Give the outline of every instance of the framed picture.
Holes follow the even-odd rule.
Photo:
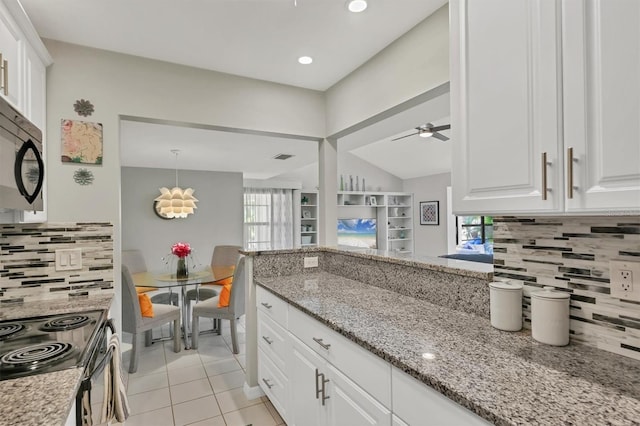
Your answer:
[[[303,210],[302,213],[302,218],[308,219],[306,218],[311,218],[311,211],[309,210]]]
[[[86,122],[82,121],[67,119],[61,119],[61,161],[69,163],[92,164],[101,165],[103,160],[103,127],[101,123]]]
[[[420,225],[439,225],[439,201],[427,201],[423,202],[420,202]]]
[[[369,204],[372,206],[376,206],[377,205],[377,201],[375,196],[370,196],[369,200]]]

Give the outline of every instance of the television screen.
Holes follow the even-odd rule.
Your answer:
[[[370,218],[366,219],[356,218],[354,219],[338,219],[337,234],[338,244],[341,245],[377,249],[376,226],[376,219]]]

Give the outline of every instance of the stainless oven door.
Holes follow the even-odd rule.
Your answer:
[[[107,343],[110,337],[107,329],[115,334],[115,328],[110,318],[101,332],[102,336],[97,340],[96,347],[86,367],[85,374],[76,398],[76,426],[101,425],[101,414],[103,402],[105,396],[104,385],[104,369],[108,368],[113,352],[107,350]],[[91,423],[87,418],[91,417]]]

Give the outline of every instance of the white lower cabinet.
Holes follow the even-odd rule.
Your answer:
[[[353,342],[261,288],[257,289],[258,310],[258,378],[260,386],[289,426],[364,426],[483,425],[488,424],[485,420],[405,373]]]
[[[346,426],[369,425],[390,425],[391,411],[380,403],[355,383],[294,336],[292,336],[292,353],[293,357],[291,375],[292,416],[290,424],[299,426],[318,425]]]
[[[394,414],[401,420],[393,424],[404,425],[402,424],[427,426],[431,425],[438,426],[457,426],[461,425],[470,426],[491,424],[464,407],[398,369],[392,366],[392,401]]]

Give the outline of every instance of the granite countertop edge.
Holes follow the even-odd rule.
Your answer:
[[[59,371],[0,381],[0,414],[0,426],[11,425],[31,426],[64,424],[69,413],[82,380],[84,367],[77,367]],[[22,318],[41,315],[52,315],[93,310],[109,310],[114,294],[36,302],[29,302],[16,306],[4,307],[0,316],[2,320]]]
[[[526,399],[517,402],[517,393],[504,393],[507,385],[514,378],[512,370],[502,374],[499,364],[489,369],[488,375],[499,380],[504,376],[505,384],[493,384],[485,391],[480,391],[472,378],[470,383],[460,382],[458,377],[453,376],[453,382],[449,383],[447,374],[442,374],[436,369],[434,375],[424,368],[416,358],[416,351],[400,352],[395,348],[397,357],[393,354],[395,342],[391,344],[382,337],[377,341],[361,329],[362,338],[356,335],[360,323],[354,318],[358,313],[343,318],[333,310],[336,306],[324,306],[320,300],[323,296],[322,290],[317,294],[306,293],[298,288],[296,293],[282,294],[274,283],[285,280],[283,291],[287,293],[287,286],[296,285],[302,286],[315,278],[307,274],[299,274],[290,276],[270,277],[254,277],[255,282],[261,287],[382,359],[485,419],[497,425],[508,425],[529,424],[530,416],[543,413],[544,405],[535,404]],[[438,314],[457,316],[473,324],[477,321],[484,321],[481,332],[500,336],[495,350],[505,352],[505,345],[528,349],[530,353],[524,352],[526,356],[515,354],[508,349],[507,361],[511,358],[515,369],[534,369],[534,374],[543,374],[552,385],[547,391],[552,391],[572,377],[576,372],[572,370],[576,363],[592,370],[601,362],[607,363],[611,358],[620,370],[631,365],[634,371],[640,372],[640,364],[635,364],[633,360],[585,346],[574,344],[566,348],[555,348],[533,342],[529,331],[513,333],[501,332],[491,328],[487,320],[414,299],[418,303],[424,303],[427,310],[433,310]],[[622,383],[618,386],[615,377],[608,377],[602,381],[602,374],[585,384],[582,376],[578,374],[575,378],[581,382],[575,387],[590,391],[603,391],[601,403],[608,399],[621,397],[625,399],[624,405],[631,401],[631,413],[640,408],[640,392],[630,390],[629,386],[635,389],[634,381]],[[326,273],[321,274],[318,287],[328,284],[332,280],[339,282],[339,287],[351,282],[369,287],[379,295],[380,289],[352,280]],[[463,349],[455,355],[455,359],[451,365],[443,363],[444,368],[460,366],[460,362],[472,362],[485,361],[472,351],[467,351]],[[609,420],[615,424],[637,424],[629,420],[628,405]],[[563,402],[550,400],[547,407],[557,414],[558,410],[571,405],[573,396],[570,392]],[[584,415],[574,412],[567,414],[566,424],[576,424],[575,419],[583,419]],[[532,422],[538,424],[554,424],[547,415]],[[593,420],[602,419],[603,412],[596,407],[591,413]],[[514,411],[507,407],[507,400],[513,403],[523,404],[522,408]],[[346,307],[366,314],[367,308],[359,305],[357,308],[345,302]],[[445,330],[444,335],[449,334],[459,341],[468,336],[456,336],[455,331]],[[565,369],[562,363],[572,357],[580,358]],[[487,399],[487,394],[497,389],[501,392],[495,398]],[[332,297],[341,300],[339,290],[331,287]],[[559,356],[558,364],[554,364],[544,353],[550,353],[550,359]],[[306,307],[301,303],[309,303],[316,312]],[[335,320],[344,324],[334,323],[328,316],[334,316]],[[419,331],[416,335],[418,339],[423,337]],[[366,298],[360,293],[361,301]],[[299,298],[300,304],[292,298]],[[334,299],[331,303],[335,304],[339,303]],[[413,332],[408,330],[410,338]],[[604,413],[605,417],[612,413]],[[489,342],[485,347],[492,346]]]
[[[321,246],[317,247],[309,247],[293,249],[267,250],[257,250],[257,251],[245,250],[239,251],[246,256],[275,255],[286,254],[323,252],[340,254],[365,259],[405,266],[447,273],[469,277],[482,279],[490,281],[493,280],[493,265],[479,263],[455,259],[427,256],[420,256],[414,255],[410,256],[397,255],[393,253],[370,249],[345,249],[327,246]]]

